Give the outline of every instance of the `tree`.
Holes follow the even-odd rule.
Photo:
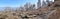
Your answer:
[[[26,10],[27,11],[28,11],[30,6],[31,6],[31,3],[26,3],[24,6]]]
[[[26,11],[31,10],[33,10],[35,6],[35,4],[28,3],[27,2],[24,6],[26,10]]]
[[[32,4],[29,8],[29,10],[35,10],[35,7],[34,9],[35,5],[36,4]]]

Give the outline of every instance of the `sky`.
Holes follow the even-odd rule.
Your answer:
[[[32,3],[32,4],[37,4],[38,0],[0,0],[0,9],[4,9],[4,7],[13,7],[13,8],[20,7],[20,6],[24,6],[24,4],[26,4],[28,2]],[[49,0],[52,1],[52,0]],[[53,0],[54,1],[54,0]]]
[[[26,3],[29,2],[33,4],[37,2],[37,0],[0,0],[0,7],[4,7],[8,6],[9,7],[18,7],[22,6]]]

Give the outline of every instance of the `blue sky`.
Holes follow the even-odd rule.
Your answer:
[[[25,4],[27,2],[33,3],[33,4],[37,2],[37,0],[0,0],[0,7],[7,7],[5,6],[14,7],[18,7]]]

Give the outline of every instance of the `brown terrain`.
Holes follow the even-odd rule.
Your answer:
[[[13,10],[13,11],[8,12],[8,11],[2,12],[0,11],[0,19],[43,19],[44,18],[44,19],[46,18],[46,19],[49,18],[49,19],[60,19],[60,6],[56,6],[56,5],[60,5],[60,1],[55,2],[55,3],[48,7],[48,6],[43,8],[40,8],[36,10],[21,11],[21,10],[17,12]],[[47,16],[47,17],[44,16]],[[50,13],[52,13],[50,14]],[[45,18],[44,17],[45,17]]]

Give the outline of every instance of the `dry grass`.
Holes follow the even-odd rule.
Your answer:
[[[52,11],[52,10],[56,10],[56,13],[54,13],[52,15],[50,15],[50,19],[55,19],[54,17],[57,17],[58,19],[60,19],[60,8],[55,8],[55,7],[53,7],[55,4],[53,4],[51,7],[45,7],[45,8],[41,8],[37,10],[21,11],[21,10],[20,11],[14,11],[13,10],[11,12],[6,11],[6,12],[0,12],[0,19],[24,19],[24,18],[27,18],[27,19],[40,19],[42,15],[43,16],[44,14],[49,13],[50,11]],[[26,17],[26,16],[28,16]],[[57,10],[56,9],[57,9]],[[58,17],[57,16],[58,16]]]

